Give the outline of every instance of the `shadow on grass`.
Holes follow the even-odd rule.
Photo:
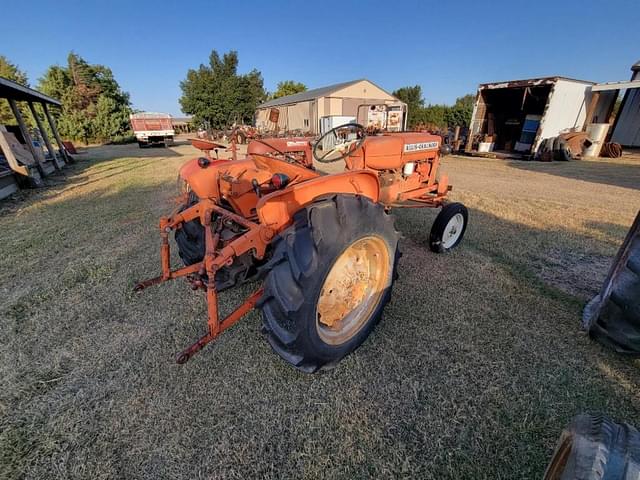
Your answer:
[[[14,211],[27,205],[27,200],[34,202],[55,197],[62,192],[67,192],[75,188],[81,187],[102,182],[114,181],[119,177],[123,179],[134,176],[137,170],[155,166],[159,168],[173,168],[166,165],[166,160],[179,159],[189,160],[190,156],[182,154],[171,149],[159,148],[140,149],[136,146],[127,145],[109,145],[87,148],[87,154],[78,157],[77,162],[67,165],[61,172],[45,177],[45,188],[20,190],[0,203],[0,215]]]
[[[545,269],[568,282],[565,270],[575,270],[580,264],[553,264],[548,257],[563,259],[570,252],[584,257],[616,250],[606,242],[575,236],[572,232],[535,230],[471,208],[469,229],[460,247],[446,256],[428,252],[428,236],[436,211],[408,210],[397,212],[397,225],[406,238],[392,299],[376,332],[332,372],[311,376],[298,373],[275,356],[259,333],[259,315],[253,312],[183,367],[174,365],[173,355],[204,331],[206,310],[202,294],[192,294],[182,282],[168,283],[135,296],[130,290],[135,281],[159,272],[157,217],[172,208],[166,185],[127,185],[114,194],[109,188],[116,177],[105,177],[105,189],[0,218],[0,271],[16,273],[0,275],[2,291],[10,292],[1,308],[0,379],[0,477],[83,477],[181,477],[298,478],[301,471],[310,478],[400,477],[431,478],[540,478],[562,428],[575,413],[596,410],[630,421],[640,415],[637,388],[640,376],[633,363],[599,347],[578,330],[582,296],[554,284],[539,272]],[[242,300],[246,288],[223,293],[221,308]],[[619,377],[633,384],[621,386]]]
[[[560,291],[567,301],[572,298],[579,303],[589,299],[598,292],[614,255],[627,232],[622,227],[608,224],[597,225],[607,234],[609,241],[605,241],[583,235],[577,235],[573,232],[559,227],[552,230],[543,230],[503,220],[493,215],[471,208],[469,212],[469,223],[464,242],[467,247],[510,270],[513,275],[526,283],[535,281],[541,288]],[[400,231],[416,243],[427,247],[431,226],[437,214],[437,210],[396,211]],[[595,228],[595,224],[586,224]]]
[[[614,160],[552,162],[551,163],[537,162],[510,161],[506,164],[516,169],[539,172],[593,183],[609,185],[632,189],[640,190],[640,162],[634,163],[624,163]],[[593,195],[598,195],[595,191]]]

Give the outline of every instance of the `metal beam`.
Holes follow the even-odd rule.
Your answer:
[[[44,102],[59,106],[61,106],[61,102],[42,93],[8,79],[0,77],[0,98],[12,99],[22,101],[31,101]]]
[[[591,99],[586,113],[585,120],[583,127],[583,131],[586,131],[588,125],[592,123],[593,116],[597,106],[600,97],[600,93],[601,92],[597,91],[592,93]]]
[[[640,80],[633,81],[613,82],[596,84],[591,87],[592,92],[612,90],[618,90],[627,89],[640,88]]]
[[[37,154],[27,127],[21,112],[20,111],[15,100],[11,98],[8,101],[10,105],[12,111],[17,121],[23,137],[25,141],[27,147],[31,153],[35,161],[42,176],[46,175],[44,167],[40,161],[40,159]]]
[[[66,150],[59,135],[55,122],[55,121],[49,111],[47,104],[43,102],[42,105],[45,115],[50,125],[60,151],[65,159],[66,162],[73,162],[73,160]]]
[[[28,102],[29,107],[32,114],[35,119],[41,135],[48,150],[51,155],[54,167],[60,172],[63,165],[60,164],[55,151],[49,139],[48,135],[40,118],[32,102]]]

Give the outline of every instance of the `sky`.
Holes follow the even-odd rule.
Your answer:
[[[402,86],[420,85],[427,103],[453,103],[457,97],[476,91],[478,83],[557,75],[600,82],[630,79],[630,66],[640,59],[640,0],[583,0],[474,2],[465,0],[413,1],[255,1],[105,1],[31,0],[24,2],[0,0],[0,11],[4,18],[0,52],[27,73],[32,87],[51,64],[64,65],[71,50],[90,62],[109,66],[123,89],[130,93],[134,108],[180,115],[180,84],[189,70],[207,62],[211,50],[239,52],[239,74],[255,68],[262,73],[266,90],[274,91],[279,80],[295,80],[314,88],[365,77],[390,92]]]

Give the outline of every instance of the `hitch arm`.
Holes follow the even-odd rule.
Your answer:
[[[217,292],[213,289],[208,289],[207,293],[207,297],[209,316],[209,331],[190,346],[176,356],[176,362],[179,364],[184,364],[196,353],[209,343],[214,340],[224,331],[239,321],[245,315],[254,308],[256,303],[263,294],[263,288],[261,287],[250,295],[244,302],[225,318],[221,321],[218,321],[217,299]],[[212,297],[208,292],[213,292]]]
[[[176,356],[177,363],[182,364],[186,362],[206,345],[214,340],[224,331],[236,323],[254,307],[264,292],[262,286],[253,292],[246,300],[225,318],[220,319],[218,304],[218,294],[215,283],[216,271],[232,263],[234,258],[250,251],[258,258],[264,258],[267,243],[274,235],[273,230],[246,219],[211,202],[201,201],[200,203],[169,218],[163,217],[160,221],[162,275],[140,282],[134,288],[135,292],[166,281],[198,273],[201,277],[206,273],[208,280],[205,286],[207,302],[208,322],[207,320],[208,332]],[[179,228],[181,224],[198,217],[205,229],[205,255],[203,261],[175,270],[171,270],[169,236],[171,230]],[[219,227],[224,220],[230,220],[248,229],[248,231],[218,250],[220,238],[218,227],[214,230],[211,225],[214,212],[220,215],[215,221]]]

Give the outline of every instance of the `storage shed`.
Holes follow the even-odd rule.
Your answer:
[[[571,129],[582,130],[585,121],[587,106],[590,99],[592,82],[556,76],[523,80],[481,84],[478,89],[466,149],[467,153],[494,152],[499,156],[528,156],[536,153],[543,140],[557,136],[561,132]]]
[[[258,106],[255,115],[256,127],[261,131],[292,132],[300,134],[318,134],[336,126],[351,122],[357,122],[363,125],[390,131],[401,131],[405,129],[406,121],[406,104],[368,80],[361,79],[310,90],[268,101]]]
[[[611,141],[619,143],[624,146],[629,147],[640,147],[640,60],[631,67],[632,75],[629,82],[620,82],[615,86],[621,90],[624,88],[625,92],[620,109],[615,121]]]
[[[7,101],[18,125],[0,125],[0,198],[4,198],[18,189],[18,183],[42,186],[42,177],[61,170],[64,165],[73,160],[66,151],[57,129],[55,122],[49,110],[49,106],[61,106],[60,102],[36,90],[26,87],[6,78],[0,77],[0,101]],[[35,122],[37,127],[30,131],[26,123],[18,104],[26,104]],[[44,125],[45,119],[59,149],[55,149]],[[38,111],[37,104],[41,107],[42,115]]]

